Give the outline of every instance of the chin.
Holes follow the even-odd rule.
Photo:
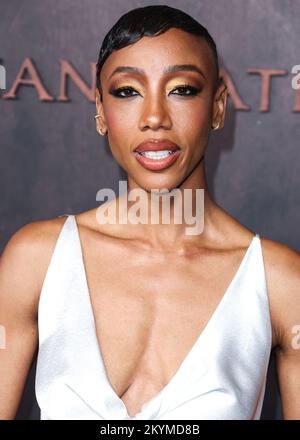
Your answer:
[[[176,179],[174,175],[170,176],[159,174],[154,172],[151,177],[149,176],[140,177],[134,180],[138,186],[148,192],[151,192],[151,190],[157,190],[161,192],[164,190],[170,191],[173,189],[178,187],[178,183],[181,179]]]

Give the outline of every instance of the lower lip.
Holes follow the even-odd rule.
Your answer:
[[[176,150],[175,152],[171,154],[166,157],[158,159],[154,159],[146,157],[136,152],[134,152],[134,154],[138,162],[145,168],[151,170],[161,170],[165,169],[169,167],[174,163],[175,163],[180,154],[180,150]]]

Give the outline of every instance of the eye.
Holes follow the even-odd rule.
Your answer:
[[[139,95],[139,93],[134,94],[132,93],[136,91],[131,87],[129,86],[126,86],[115,89],[112,89],[108,92],[112,95],[118,98],[127,98]]]
[[[179,90],[182,92],[180,93],[173,93],[173,91],[170,93],[176,94],[174,95],[185,96],[192,96],[197,95],[200,91],[199,89],[189,85],[184,85],[186,84],[179,86],[173,90]]]

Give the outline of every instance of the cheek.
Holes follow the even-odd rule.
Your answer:
[[[183,106],[177,108],[177,112],[174,112],[173,117],[173,121],[177,132],[183,144],[187,149],[188,153],[183,158],[182,166],[191,169],[203,154],[208,142],[208,140],[211,122],[211,107],[209,103],[203,100],[203,101],[192,103],[194,104],[186,105],[184,109]]]
[[[112,106],[108,106],[109,110],[104,111],[106,123],[110,132],[115,133],[119,131],[124,125],[124,122],[120,116],[119,112]]]
[[[119,104],[114,101],[110,103],[104,111],[106,122],[109,130],[115,134],[119,133],[126,131],[128,135],[128,129],[133,128],[136,124],[137,117],[137,113],[136,109],[132,106],[127,106],[123,103]]]
[[[202,137],[209,130],[211,122],[211,110],[209,104],[202,102],[204,103],[196,103],[193,105],[181,107],[176,109],[178,111],[174,111],[172,119],[178,130],[185,133],[187,139],[192,139]]]
[[[113,156],[120,166],[124,165],[128,156],[128,151],[132,148],[129,136],[133,136],[136,131],[136,111],[133,116],[133,111],[124,105],[117,105],[114,100],[104,110],[105,119],[108,129],[108,142]]]
[[[108,106],[109,110],[105,111],[105,117],[106,123],[108,130],[108,138],[111,150],[115,158],[119,157],[120,153],[118,146],[124,144],[124,139],[126,139],[126,131],[128,134],[128,122],[125,115],[112,105]]]

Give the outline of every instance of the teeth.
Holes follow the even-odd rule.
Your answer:
[[[163,150],[159,151],[145,151],[141,153],[139,153],[146,157],[152,159],[159,159],[164,158],[169,156],[169,155],[174,153],[174,151],[170,150]]]

